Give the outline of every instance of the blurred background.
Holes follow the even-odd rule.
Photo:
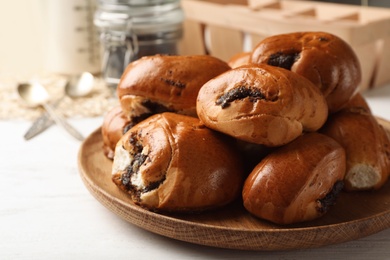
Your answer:
[[[327,31],[335,34],[347,41],[355,51],[361,63],[363,80],[360,89],[365,90],[383,86],[390,82],[390,1],[385,0],[303,1],[293,0],[86,0],[15,0],[11,1],[0,1],[0,29],[2,33],[0,47],[0,119],[17,118],[35,118],[40,110],[29,109],[21,103],[15,90],[18,83],[38,79],[50,93],[52,100],[64,95],[64,86],[69,77],[87,71],[95,76],[95,91],[86,98],[69,99],[61,107],[69,117],[79,115],[83,110],[86,116],[100,115],[116,104],[115,93],[115,88],[126,65],[142,56],[159,53],[166,54],[209,54],[226,61],[237,53],[250,50],[261,40],[273,34],[301,31]]]
[[[0,48],[0,76],[17,74],[26,76],[44,72],[52,72],[71,73],[86,70],[97,74],[101,69],[101,54],[100,56],[98,34],[93,23],[93,18],[97,0],[14,0],[12,1],[0,1],[0,31],[2,32]],[[351,0],[335,1],[323,0],[322,2],[345,3],[358,5],[365,4],[380,7],[390,7],[390,0]]]
[[[45,71],[62,72],[67,73],[77,71],[82,68],[86,68],[92,72],[96,72],[100,71],[99,57],[98,44],[95,32],[93,26],[93,14],[95,1],[85,0],[76,1],[74,0],[15,0],[11,1],[0,1],[0,31],[2,32],[0,48],[0,75],[4,75],[17,73],[20,75],[32,75]]]
[[[381,7],[390,7],[390,2],[387,0],[342,0],[338,1],[334,0],[318,0],[323,2],[340,3],[350,4],[359,5],[365,5]]]

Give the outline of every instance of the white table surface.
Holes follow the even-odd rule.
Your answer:
[[[59,127],[54,126],[30,141],[25,141],[22,136],[32,122],[18,120],[0,121],[0,179],[0,259],[157,259],[289,259],[390,259],[390,229],[385,230],[371,236],[354,241],[314,249],[278,252],[257,252],[219,249],[182,242],[151,233],[126,222],[101,205],[86,189],[79,175],[77,163],[77,155],[81,143],[66,135]],[[365,94],[374,114],[390,120],[390,86]],[[102,124],[102,118],[75,119],[70,121],[86,136]]]

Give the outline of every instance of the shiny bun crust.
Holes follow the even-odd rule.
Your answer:
[[[288,69],[305,77],[321,89],[327,100],[329,109],[331,113],[338,111],[345,105],[357,90],[361,80],[361,70],[359,60],[351,47],[346,42],[334,35],[323,32],[297,32],[299,33],[282,34],[269,37],[260,42],[253,50],[251,58],[251,63],[263,63]]]
[[[201,86],[210,79],[230,69],[227,63],[211,56],[206,55],[184,56],[175,56],[156,55],[144,57],[129,64],[122,76],[119,84],[117,90],[118,97],[123,110],[127,114],[131,114],[137,116],[142,113],[169,112],[175,112],[192,116],[196,116],[196,97]]]
[[[303,135],[292,142],[278,149],[274,152],[267,156],[255,167],[246,180],[243,189],[243,202],[245,207],[249,212],[258,217],[279,224],[289,224],[307,221],[315,219],[325,214],[334,203],[337,197],[338,193],[342,190],[346,164],[345,159],[345,151],[336,141],[324,135],[317,133],[309,133]]]
[[[117,186],[130,194],[134,202],[150,210],[184,212],[200,211],[225,205],[238,197],[241,191],[243,180],[243,168],[240,157],[235,150],[227,137],[205,127],[197,118],[171,113],[163,113],[152,116],[138,124],[128,131],[117,144],[113,165],[112,178]]]
[[[374,116],[368,113],[360,112],[352,112],[357,110],[343,111],[331,116],[321,132],[331,137],[341,144],[346,151],[347,159],[347,166],[345,180],[345,188],[347,191],[370,190],[376,190],[382,187],[389,178],[390,170],[390,142],[386,132],[379,124]]]
[[[103,141],[103,151],[106,156],[111,160],[114,156],[114,151],[117,143],[126,131],[126,129],[130,122],[126,115],[122,111],[121,107],[119,106],[113,108],[105,115],[101,129]]]
[[[371,109],[368,104],[367,102],[360,92],[359,92],[355,94],[347,104],[343,107],[342,111],[347,111],[352,112],[363,113],[372,114]]]
[[[250,59],[251,55],[251,52],[241,52],[234,55],[227,61],[228,65],[232,68],[236,68],[240,66],[249,64]]]
[[[295,73],[281,68],[262,64],[258,65],[245,65],[228,71],[207,82],[199,92],[197,103],[197,110],[198,116],[207,127],[224,133],[244,141],[269,146],[278,146],[286,144],[301,135],[303,131],[317,131],[325,122],[328,115],[328,108],[324,96],[310,81]]]

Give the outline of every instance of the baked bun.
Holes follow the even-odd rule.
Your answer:
[[[197,118],[171,113],[163,113],[152,116],[138,124],[128,131],[117,144],[113,165],[112,178],[115,184],[130,194],[134,202],[150,210],[184,212],[200,211],[225,205],[238,197],[241,191],[243,180],[243,168],[240,156],[233,147],[228,137],[205,127]]]
[[[224,133],[244,141],[271,146],[278,146],[286,144],[301,135],[303,131],[317,131],[325,122],[328,115],[328,108],[324,96],[310,81],[295,73],[281,68],[262,64],[258,65],[246,65],[228,71],[205,83],[199,92],[197,103],[197,110],[198,116],[207,127]]]
[[[121,107],[118,106],[113,108],[105,115],[101,129],[103,141],[103,151],[106,156],[110,159],[112,159],[114,155],[114,151],[117,143],[123,135],[131,126],[131,122],[128,118],[122,111]]]
[[[196,116],[196,99],[198,92],[202,85],[210,79],[230,69],[229,65],[225,62],[211,56],[206,55],[184,56],[175,56],[155,55],[144,57],[129,64],[123,74],[117,89],[117,94],[122,108],[125,114],[136,116],[146,113],[154,114],[164,112],[175,112],[192,116]]]
[[[236,68],[240,66],[249,64],[250,59],[251,55],[251,52],[241,52],[232,56],[228,61],[228,65],[232,68]]]
[[[345,151],[336,141],[324,135],[317,133],[307,133],[265,157],[253,170],[244,183],[243,194],[243,200],[244,206],[249,212],[258,217],[279,224],[290,224],[312,220],[324,215],[335,202],[338,194],[342,189],[346,165],[345,158]]]
[[[319,87],[327,99],[329,110],[332,113],[341,109],[349,100],[357,90],[361,80],[361,70],[359,61],[354,51],[345,41],[334,35],[323,32],[300,32],[277,35],[269,37],[260,42],[253,50],[250,61],[253,63],[263,63],[288,69],[305,77]]]
[[[347,166],[345,180],[345,190],[349,191],[368,190],[376,190],[382,187],[389,177],[390,171],[390,142],[386,132],[379,124],[373,115],[368,113],[359,113],[347,111],[342,111],[331,116],[321,132],[331,137],[340,143],[346,151],[347,159]]]
[[[356,112],[359,113],[365,113],[372,114],[371,109],[365,99],[361,94],[360,92],[359,92],[355,94],[347,104],[343,107],[342,111]]]

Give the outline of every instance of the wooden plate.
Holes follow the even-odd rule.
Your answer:
[[[79,152],[79,168],[82,179],[88,189],[96,199],[109,209],[127,221],[144,229],[167,237],[198,244],[224,248],[254,250],[284,250],[316,247],[353,240],[375,233],[390,227],[390,181],[378,192],[342,193],[336,205],[324,216],[317,220],[301,224],[282,226],[276,225],[253,217],[245,210],[239,201],[218,210],[199,214],[191,214],[172,215],[160,214],[148,211],[134,204],[125,193],[120,191],[111,181],[111,171],[112,161],[106,158],[102,151],[102,138],[99,128],[84,141]],[[390,131],[390,122],[378,119],[386,129]]]

